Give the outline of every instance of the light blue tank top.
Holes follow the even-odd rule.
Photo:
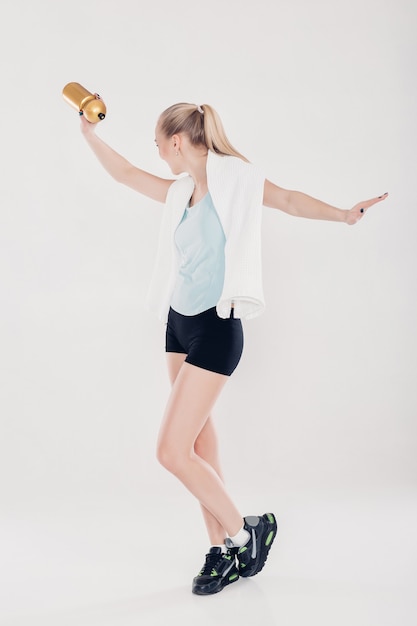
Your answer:
[[[184,315],[195,315],[215,306],[219,300],[223,289],[225,266],[225,257],[224,253],[225,239],[223,229],[209,193],[207,193],[198,203],[185,209],[183,217],[174,234],[174,238],[179,259],[179,270],[171,301],[171,306],[175,311]]]

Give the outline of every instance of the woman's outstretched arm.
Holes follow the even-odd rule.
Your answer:
[[[281,188],[277,186],[268,180],[265,179],[263,205],[281,210],[291,215],[305,218],[326,220],[344,222],[349,225],[353,225],[362,217],[367,209],[374,204],[383,200],[388,196],[388,192],[382,195],[359,203],[349,210],[339,209],[298,191],[292,191]]]
[[[164,203],[170,186],[175,180],[164,179],[153,175],[132,165],[132,164],[114,150],[95,134],[95,124],[91,124],[81,115],[81,130],[87,142],[99,161],[109,174],[117,181],[157,201]]]

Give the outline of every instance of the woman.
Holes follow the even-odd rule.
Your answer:
[[[114,179],[165,205],[158,254],[148,300],[151,307],[166,324],[166,349],[168,370],[172,388],[159,434],[157,456],[162,465],[176,476],[200,502],[211,545],[202,569],[193,581],[192,592],[202,595],[215,594],[239,578],[256,575],[263,567],[276,534],[277,526],[273,513],[243,518],[227,492],[223,483],[211,411],[222,389],[239,362],[243,347],[242,318],[248,319],[262,313],[264,306],[261,269],[261,219],[262,205],[282,210],[294,216],[345,222],[351,226],[362,218],[367,208],[386,198],[387,194],[358,204],[350,210],[341,210],[299,192],[285,190],[270,182],[231,145],[225,134],[219,117],[211,106],[180,103],[170,107],[162,113],[156,125],[155,140],[161,158],[167,162],[173,174],[189,174],[176,180],[159,178],[132,165],[95,135],[96,126],[81,118],[82,133],[100,162]]]

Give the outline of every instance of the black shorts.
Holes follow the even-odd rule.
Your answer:
[[[215,306],[197,315],[187,316],[181,314],[170,308],[166,330],[166,352],[182,353],[187,355],[185,361],[195,366],[225,375],[230,376],[239,363],[243,349],[243,332],[241,320],[233,318],[233,310],[230,318],[225,319],[218,317]]]

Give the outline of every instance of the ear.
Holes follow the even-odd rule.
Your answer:
[[[171,137],[171,141],[174,148],[177,150],[180,148],[181,142],[181,136],[178,134],[176,134]]]

